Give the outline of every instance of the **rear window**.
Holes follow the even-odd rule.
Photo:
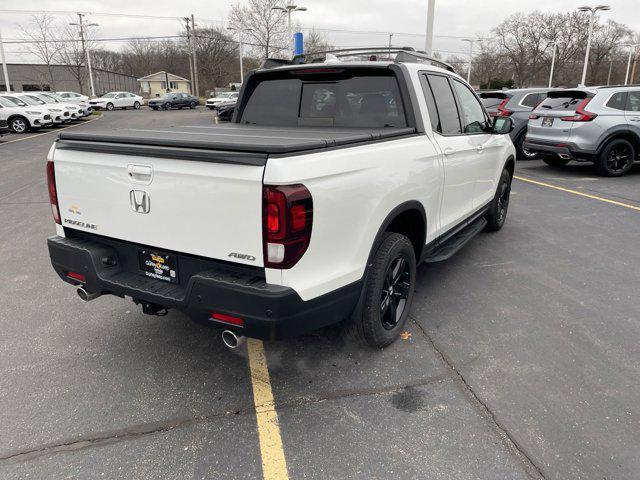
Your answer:
[[[538,109],[551,110],[565,110],[574,111],[581,102],[588,97],[588,93],[581,91],[562,91],[558,92],[549,92],[547,97],[538,107]]]
[[[509,97],[503,93],[482,93],[479,95],[484,106],[488,109],[497,109],[500,104]]]
[[[407,127],[407,122],[397,81],[392,72],[384,71],[352,73],[342,69],[335,69],[335,73],[284,73],[285,78],[268,78],[259,82],[251,94],[244,108],[240,123],[279,126],[328,126],[381,128],[386,127]]]

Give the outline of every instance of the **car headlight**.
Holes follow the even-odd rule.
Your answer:
[[[43,113],[42,112],[34,111],[28,111],[27,109],[26,113],[32,115],[43,115]]]

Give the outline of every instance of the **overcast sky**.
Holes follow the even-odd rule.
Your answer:
[[[101,24],[96,31],[98,38],[118,38],[132,36],[150,36],[175,35],[180,27],[176,19],[133,18],[97,15],[104,13],[178,17],[194,13],[199,24],[223,26],[233,1],[217,0],[139,0],[135,2],[128,0],[111,0],[100,2],[93,0],[23,0],[16,2],[1,0],[0,5],[0,29],[7,42],[21,37],[17,25],[28,22],[29,14],[8,13],[2,8],[18,8],[22,10],[75,11],[95,12],[88,20]],[[335,47],[388,44],[388,33],[394,33],[393,45],[423,48],[426,25],[426,0],[405,0],[401,1],[377,0],[298,0],[298,4],[307,7],[309,11],[296,13],[296,18],[304,28],[315,28],[323,32]],[[434,49],[446,55],[466,53],[468,46],[461,41],[461,37],[488,37],[491,29],[512,13],[537,10],[548,11],[568,11],[585,4],[585,0],[436,0]],[[602,19],[612,18],[640,32],[640,0],[609,0],[612,10],[602,13]],[[21,52],[21,47],[8,43],[5,47],[8,62],[27,62],[31,60]],[[106,47],[120,49],[126,42],[109,42]],[[70,14],[55,13],[64,22]]]

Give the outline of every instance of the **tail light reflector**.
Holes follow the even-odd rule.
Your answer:
[[[263,186],[263,247],[265,267],[284,269],[290,268],[298,262],[305,252],[310,242],[313,214],[312,197],[305,185],[297,184],[296,185],[274,186]]]
[[[590,121],[597,117],[597,114],[583,110],[591,100],[591,98],[587,98],[580,103],[576,109],[574,116],[565,117],[561,117],[561,120],[565,121],[580,122],[585,122]]]
[[[222,313],[217,312],[213,312],[211,316],[212,319],[219,321],[223,323],[241,327],[245,326],[244,325],[244,320],[238,317],[233,316]]]
[[[60,214],[59,211],[57,193],[55,179],[55,170],[53,161],[47,161],[47,179],[49,196],[51,208],[54,220],[57,224],[61,224]]]
[[[86,277],[82,274],[74,272],[69,271],[68,273],[67,271],[67,277],[80,282],[85,283],[86,281]]]

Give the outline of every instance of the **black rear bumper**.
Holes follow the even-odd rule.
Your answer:
[[[77,234],[74,238],[54,236],[47,239],[52,265],[59,276],[68,283],[83,286],[88,292],[131,297],[139,302],[180,310],[188,315],[195,321],[225,327],[245,336],[264,339],[277,339],[293,336],[344,320],[352,313],[359,299],[362,282],[357,282],[306,302],[291,288],[266,283],[263,271],[259,269],[245,268],[193,256],[176,254],[178,258],[180,283],[172,284],[143,276],[138,270],[137,253],[143,246],[87,234]],[[214,312],[239,317],[244,321],[244,327],[236,327],[224,324],[212,318]],[[68,276],[69,272],[79,273],[85,277],[85,281],[81,282]]]
[[[551,142],[533,141],[525,137],[523,148],[536,153],[542,156],[548,156],[556,158],[561,158],[566,160],[589,161],[593,161],[597,155],[595,151],[584,150],[579,148],[574,144],[570,142]]]

